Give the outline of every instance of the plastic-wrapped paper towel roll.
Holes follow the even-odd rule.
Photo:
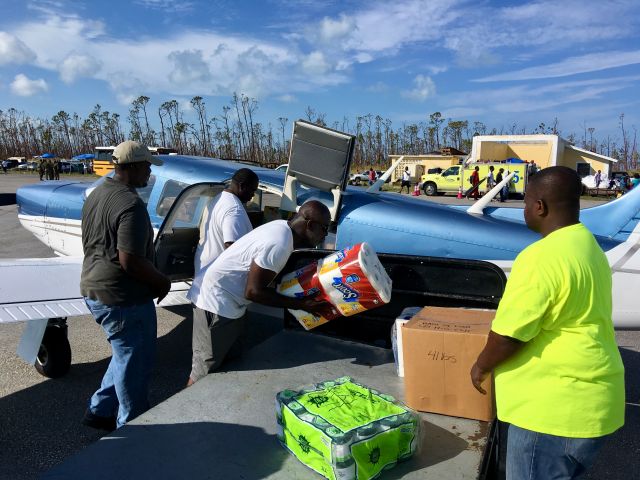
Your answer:
[[[327,300],[332,306],[319,315],[297,310],[289,310],[305,329],[309,330],[341,315],[350,316],[376,307],[389,302],[391,295],[391,281],[372,248],[366,243],[361,243],[332,254],[319,262],[315,262],[283,277],[277,289],[279,293],[293,297],[300,297],[317,294],[319,299]]]
[[[353,315],[376,307],[389,302],[391,297],[391,281],[374,251],[365,241],[326,257],[320,264],[319,282],[328,300],[339,309],[341,314],[345,316]]]

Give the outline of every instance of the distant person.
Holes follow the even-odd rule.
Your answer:
[[[494,187],[495,187],[496,183],[494,175],[494,166],[492,165],[493,166],[489,166],[489,172],[486,179],[487,185],[486,190],[489,191]]]
[[[59,180],[60,178],[60,166],[61,168],[60,162],[58,159],[54,159],[56,160],[53,160],[53,170],[54,180]]]
[[[38,166],[39,180],[42,181],[45,174],[45,162],[44,160],[40,160],[38,164]]]
[[[630,181],[630,189],[633,189],[637,187],[640,183],[640,174],[636,173],[635,173]]]
[[[49,180],[53,180],[54,178],[54,171],[52,161],[47,159],[45,162],[46,179]]]
[[[236,328],[236,323],[220,324],[220,322],[208,323],[209,318],[221,319],[210,315],[204,308],[206,294],[213,286],[205,280],[205,271],[217,258],[224,251],[243,236],[253,229],[244,206],[254,195],[258,187],[259,179],[255,172],[247,168],[242,168],[235,172],[228,187],[210,201],[207,207],[208,216],[204,220],[201,230],[203,232],[195,254],[194,277],[187,298],[191,301],[193,309],[192,366],[187,385],[190,385],[219,367],[221,362],[217,360],[227,352],[219,350],[233,345],[239,338],[240,331]]]
[[[402,178],[401,183],[400,194],[402,194],[405,185],[407,189],[407,193],[410,194],[411,180],[411,178],[408,167],[407,165],[402,173]]]
[[[597,189],[602,181],[602,175],[601,170],[598,170],[594,177],[595,188]]]
[[[481,393],[485,393],[481,385],[493,370],[495,377],[495,391],[498,419],[508,423],[506,478],[510,480],[539,479],[571,479],[581,477],[586,472],[609,435],[624,425],[625,404],[624,369],[616,341],[612,320],[612,275],[608,260],[592,234],[579,220],[582,183],[576,171],[566,167],[555,166],[542,170],[531,179],[525,196],[524,216],[527,227],[543,236],[519,254],[514,263],[485,347],[470,371],[472,383]]]
[[[376,179],[376,173],[371,166],[368,173],[369,185],[373,185],[375,183]]]
[[[146,188],[151,172],[151,164],[162,165],[162,161],[151,155],[146,146],[134,141],[127,141],[118,145],[113,152],[115,174],[112,179],[108,177],[87,197],[82,210],[82,240],[84,255],[80,285],[81,293],[96,322],[101,326],[112,348],[112,357],[99,389],[92,395],[82,423],[93,428],[108,430],[118,428],[149,409],[148,388],[155,361],[157,329],[156,307],[152,299],[158,298],[158,303],[166,296],[171,286],[171,281],[154,266],[153,230],[145,204],[136,192],[136,188]]]
[[[247,305],[253,302],[274,307],[302,310],[312,313],[319,312],[328,305],[326,301],[317,301],[312,298],[291,298],[278,294],[271,284],[276,276],[285,266],[294,248],[314,248],[324,240],[330,226],[330,213],[325,205],[317,201],[307,201],[289,221],[277,220],[264,224],[243,236],[220,254],[213,263],[206,268],[202,283],[207,288],[201,290],[197,306],[206,317],[208,325],[213,326],[210,332],[193,328],[194,344],[205,345],[210,334],[212,344],[216,346],[208,366],[214,369],[221,364],[244,328]]]
[[[479,166],[476,166],[470,177],[470,182],[472,187],[473,187],[471,191],[467,194],[467,198],[472,197],[477,201],[479,197],[479,185],[480,181],[479,176]]]
[[[504,168],[500,168],[496,176],[496,184],[500,184],[503,180]],[[505,192],[505,188],[504,187],[500,189],[499,196],[499,201],[501,202],[505,202],[506,198]]]

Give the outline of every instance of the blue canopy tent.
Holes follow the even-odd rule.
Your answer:
[[[40,158],[46,159],[49,158],[55,158],[55,155],[50,153],[44,153],[40,155]]]
[[[72,156],[72,160],[87,160],[94,159],[96,155],[92,154],[80,154],[73,157]]]

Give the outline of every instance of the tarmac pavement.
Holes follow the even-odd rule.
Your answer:
[[[101,330],[91,317],[86,316],[69,319],[69,338],[73,356],[71,370],[65,377],[55,380],[47,379],[39,375],[32,366],[25,363],[14,353],[24,326],[18,323],[0,325],[0,479],[16,480],[37,478],[41,474],[100,438],[104,434],[79,424],[89,397],[97,387],[109,361],[110,350]],[[617,336],[626,369],[627,391],[627,418],[625,427],[614,434],[602,453],[588,478],[595,479],[636,478],[640,464],[640,332],[618,332]],[[151,382],[150,398],[152,405],[157,405],[182,389],[186,381],[190,368],[191,316],[187,305],[170,309],[158,309],[158,354],[156,370]],[[16,214],[15,192],[19,185],[38,182],[37,175],[10,174],[0,176],[0,258],[51,257],[54,253],[19,225]],[[264,324],[255,329],[250,342],[255,344],[272,334],[274,326]],[[451,197],[437,197],[426,199],[422,196],[417,198],[447,202],[469,202]],[[320,478],[310,472],[309,478]],[[12,281],[2,277],[1,282]]]

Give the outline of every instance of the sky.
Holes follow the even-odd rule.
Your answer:
[[[398,0],[392,1],[360,0],[174,0],[0,0],[0,111],[13,107],[35,117],[50,117],[61,110],[86,116],[97,105],[126,117],[131,101],[141,95],[150,97],[149,110],[154,113],[162,102],[176,98],[185,109],[187,122],[191,119],[189,99],[202,95],[210,116],[219,115],[235,91],[258,100],[257,121],[278,125],[278,117],[304,118],[307,106],[324,114],[327,123],[369,114],[390,118],[394,126],[427,120],[431,112],[440,111],[445,119],[479,121],[490,127],[509,129],[513,123],[530,131],[541,122],[551,125],[557,117],[562,134],[582,134],[586,127],[595,128],[595,137],[619,136],[619,114],[624,113],[626,127],[640,126],[640,16],[637,0],[544,0],[534,1]]]

